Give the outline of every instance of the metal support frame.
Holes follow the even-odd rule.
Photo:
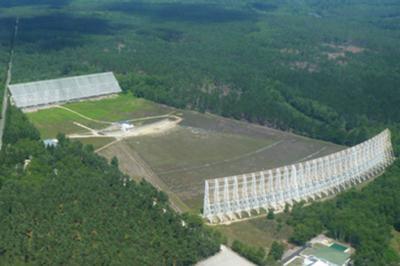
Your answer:
[[[250,217],[252,209],[259,213],[261,209],[267,209],[282,210],[286,204],[292,205],[297,202],[324,197],[338,192],[351,186],[367,180],[375,176],[391,164],[395,160],[391,142],[390,131],[387,129],[373,138],[355,146],[330,155],[315,159],[274,169],[235,176],[206,180],[205,185],[203,213],[203,217],[214,223],[218,223],[242,218],[243,211]]]

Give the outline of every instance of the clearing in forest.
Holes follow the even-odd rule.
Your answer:
[[[180,211],[201,212],[205,179],[234,175],[272,168],[325,155],[343,149],[342,146],[303,137],[293,134],[245,122],[224,118],[215,115],[179,110],[134,97],[130,94],[122,94],[115,97],[98,100],[77,102],[29,113],[27,114],[29,118],[41,132],[42,138],[55,137],[58,132],[77,137],[85,136],[79,140],[86,144],[92,144],[99,154],[110,160],[114,156],[118,157],[120,169],[136,180],[143,178],[168,194],[173,208]],[[218,227],[231,239],[237,238],[250,244],[255,241],[261,245],[269,245],[272,239],[284,239],[289,229],[285,227],[279,230],[278,235],[266,235],[265,230],[269,225],[264,222],[265,217],[228,226]],[[115,125],[115,122],[130,121],[137,128],[155,127],[170,115],[180,120],[167,130],[153,134],[140,134],[119,138],[115,136],[88,136],[94,132],[100,134],[105,128]]]
[[[272,168],[328,154],[343,148],[340,146],[253,124],[220,117],[215,115],[179,110],[136,98],[130,94],[122,94],[115,97],[98,100],[77,102],[29,113],[28,117],[39,129],[43,137],[55,137],[59,131],[88,144],[93,144],[99,153],[110,159],[115,155],[122,165],[130,166],[125,169],[131,177],[144,177],[157,186],[167,188],[170,195],[174,194],[192,211],[199,212],[202,206],[204,179],[240,174]],[[107,128],[113,127],[115,122],[129,121],[135,125],[136,131],[127,134],[107,132]],[[175,117],[176,121],[166,120],[165,116]],[[165,125],[165,130],[159,129]],[[122,143],[115,145],[116,141]]]

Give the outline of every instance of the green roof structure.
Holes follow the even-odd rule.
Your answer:
[[[302,252],[302,254],[315,257],[329,262],[340,266],[345,264],[348,259],[349,259],[351,255],[342,251],[341,251],[334,247],[330,246],[330,247],[322,245],[315,245],[311,248],[307,249]]]

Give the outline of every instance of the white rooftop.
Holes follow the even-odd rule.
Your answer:
[[[221,247],[221,251],[217,253],[217,254],[197,263],[195,266],[254,266],[256,265],[252,263],[227,247],[223,245]]]

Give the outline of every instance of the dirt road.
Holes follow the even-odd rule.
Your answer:
[[[155,122],[147,125],[139,126],[127,131],[119,130],[108,131],[106,130],[96,130],[75,122],[73,123],[79,126],[84,128],[89,131],[89,133],[79,134],[71,134],[66,137],[73,139],[76,138],[83,138],[104,137],[108,137],[106,138],[112,137],[117,139],[121,139],[140,136],[147,135],[158,134],[163,133],[176,127],[182,120],[182,118],[175,116],[171,116],[170,118]]]

